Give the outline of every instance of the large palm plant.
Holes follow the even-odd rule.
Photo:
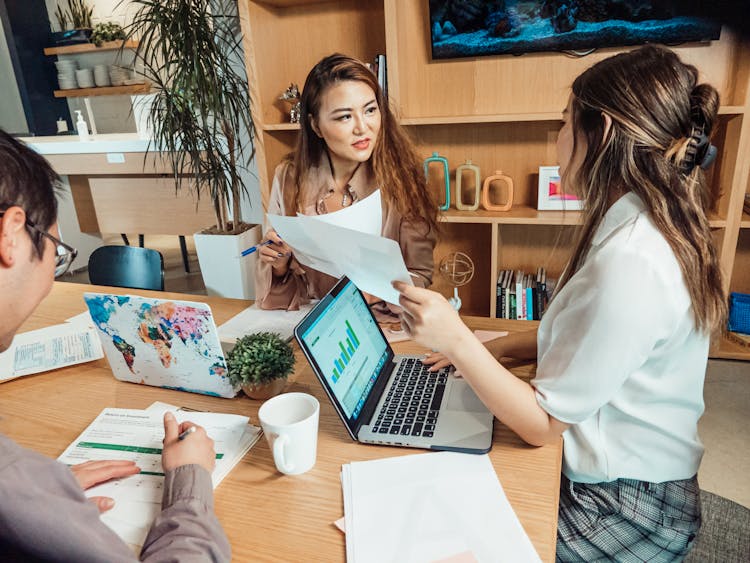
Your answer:
[[[247,190],[240,171],[254,154],[252,120],[250,116],[248,85],[242,67],[241,35],[236,14],[236,0],[131,0],[130,5],[137,7],[132,22],[126,29],[127,38],[140,41],[135,53],[136,71],[151,82],[154,94],[147,118],[153,132],[148,151],[158,150],[170,160],[178,190],[186,179],[196,189],[198,197],[207,192],[210,196],[216,215],[216,233],[236,234],[242,230],[240,218],[240,195]],[[227,216],[228,204],[232,211],[231,222]]]

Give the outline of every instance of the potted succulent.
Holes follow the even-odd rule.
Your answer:
[[[241,196],[248,193],[242,173],[254,155],[254,130],[250,112],[249,88],[244,68],[236,0],[132,0],[129,5],[135,10],[132,21],[126,28],[126,39],[139,42],[135,50],[135,72],[150,82],[152,93],[143,108],[151,138],[147,151],[169,160],[177,190],[185,185],[194,190],[198,197],[209,196],[215,212],[216,223],[194,236],[202,273],[208,294],[254,299],[254,256],[241,258],[240,253],[260,241],[261,227],[241,222]]]
[[[278,394],[284,389],[289,375],[293,373],[295,360],[294,352],[290,344],[280,337],[279,333],[265,332],[260,332],[240,337],[234,347],[227,355],[228,376],[230,381],[233,385],[240,385],[246,395],[254,399],[267,399]]]
[[[108,42],[125,39],[125,33],[123,28],[118,23],[112,22],[103,22],[96,25],[93,30],[89,41],[93,43],[99,48],[103,43]]]

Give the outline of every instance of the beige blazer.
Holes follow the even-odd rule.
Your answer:
[[[276,309],[297,310],[301,304],[323,297],[333,286],[337,280],[331,276],[302,265],[292,256],[288,273],[280,278],[273,275],[271,266],[258,260],[256,271],[256,301],[262,309]],[[427,287],[431,284],[434,266],[433,253],[437,237],[433,230],[427,231],[426,227],[406,220],[396,211],[387,207],[384,201],[383,212],[382,236],[392,239],[399,244],[407,269],[416,275],[413,279],[415,285]],[[306,215],[318,215],[324,206],[319,204],[327,195],[334,181],[328,163],[323,163],[311,170],[301,194],[302,212]],[[267,213],[294,216],[297,210],[285,208],[284,193],[293,188],[294,177],[292,163],[283,161],[275,170]],[[354,196],[354,206],[377,189],[373,172],[369,162],[358,168],[347,187]],[[383,305],[373,309],[393,316],[399,308]]]

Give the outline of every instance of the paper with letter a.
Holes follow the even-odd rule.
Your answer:
[[[296,258],[304,265],[338,278],[345,274],[361,290],[398,306],[399,293],[390,285],[393,280],[399,280],[413,286],[413,282],[404,262],[399,245],[393,240],[324,222],[316,218],[305,216],[291,217],[268,214],[268,218],[272,226],[279,234],[294,250]]]

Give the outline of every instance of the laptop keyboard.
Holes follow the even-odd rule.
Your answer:
[[[439,410],[445,389],[448,373],[447,369],[442,369],[437,372],[428,372],[429,366],[425,366],[418,358],[408,358],[401,361],[383,405],[372,428],[373,433],[428,437],[433,437],[439,414]]]

